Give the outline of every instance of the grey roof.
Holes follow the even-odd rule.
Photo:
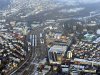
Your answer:
[[[54,45],[55,46],[53,46],[48,50],[51,52],[59,52],[62,51],[60,52],[64,51],[65,53],[67,46]]]

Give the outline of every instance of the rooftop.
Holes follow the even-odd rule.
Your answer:
[[[49,51],[52,52],[59,52],[66,51],[67,46],[63,46],[55,45],[51,47]]]

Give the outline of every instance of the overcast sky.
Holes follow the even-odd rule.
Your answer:
[[[88,3],[100,2],[100,0],[58,0],[61,1],[77,1],[81,2]]]

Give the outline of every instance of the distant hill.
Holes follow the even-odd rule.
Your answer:
[[[48,6],[49,7],[57,5],[56,3],[62,4],[61,3],[64,5],[64,4],[71,5],[71,6],[74,5],[89,4],[98,3],[100,2],[100,0],[0,0],[0,10],[6,8],[7,8],[7,7],[10,3],[10,8],[20,9],[21,8],[31,8],[29,7],[33,8],[38,7],[40,4],[43,8],[44,5],[44,7]],[[59,6],[59,5],[58,4],[58,6]]]
[[[10,4],[10,0],[0,0],[0,9],[4,9],[5,8]]]

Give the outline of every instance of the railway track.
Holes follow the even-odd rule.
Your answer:
[[[26,70],[29,66],[29,65],[31,62],[34,56],[33,57],[34,53],[34,50],[30,50],[30,51],[26,57],[26,60],[20,65],[19,66],[15,71],[12,71],[7,74],[8,75],[22,75],[24,70]]]
[[[37,57],[40,57],[39,55],[41,54],[38,54],[40,49],[40,46],[39,47],[38,46],[36,48],[32,48],[29,53],[27,53],[28,55],[26,56],[26,58],[24,62],[23,61],[21,65],[19,65],[19,67],[11,71],[11,72],[7,73],[7,75],[31,75],[32,72],[34,68],[34,64],[30,64],[36,60],[34,59],[37,53],[37,57],[36,57],[37,58]],[[45,26],[37,27],[37,30],[36,30],[36,28],[34,30],[35,31],[36,35],[39,35],[41,31],[43,30],[43,28],[48,27],[44,25]],[[38,32],[37,30],[39,30]],[[40,43],[38,42],[38,44]],[[35,50],[36,52],[34,52]],[[36,49],[36,50],[33,49]],[[37,51],[36,50],[37,50]]]

